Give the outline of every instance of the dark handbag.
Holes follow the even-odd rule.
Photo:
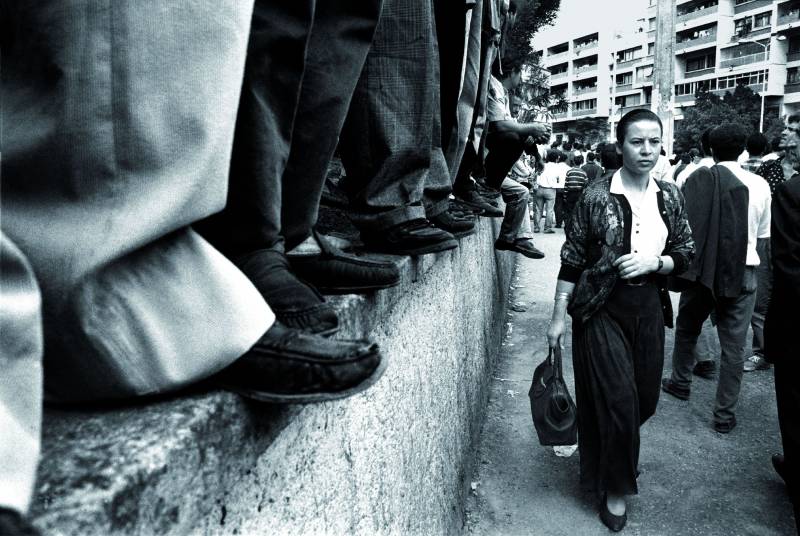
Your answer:
[[[538,365],[534,372],[532,384],[529,393],[533,422],[541,445],[548,446],[573,445],[577,443],[577,413],[576,406],[563,379],[561,349],[557,347],[551,348],[545,361]]]

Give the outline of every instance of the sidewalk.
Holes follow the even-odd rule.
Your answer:
[[[749,535],[766,536],[795,534],[791,508],[782,482],[772,469],[770,455],[780,451],[772,371],[745,374],[737,414],[739,425],[729,436],[720,435],[711,429],[711,411],[717,382],[695,379],[690,402],[679,401],[663,393],[656,414],[642,429],[640,494],[628,501],[629,520],[623,535],[693,535],[712,536]],[[548,255],[540,261],[519,257],[513,302],[520,311],[511,313],[506,341],[494,377],[490,402],[475,463],[477,473],[471,477],[473,490],[468,504],[466,533],[477,535],[605,535],[611,533],[599,522],[594,495],[581,492],[578,483],[578,451],[566,458],[556,456],[552,448],[539,446],[531,419],[528,392],[533,370],[547,355],[546,331],[551,311],[563,232],[559,228],[554,235],[535,234],[536,245]],[[566,337],[565,376],[574,396],[569,332]],[[672,330],[668,329],[665,370],[671,370]],[[672,297],[677,311],[677,294]]]

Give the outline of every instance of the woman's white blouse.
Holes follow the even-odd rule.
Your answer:
[[[619,170],[613,175],[610,186],[610,193],[624,195],[630,204],[632,213],[631,234],[631,253],[638,253],[649,255],[660,256],[664,249],[668,235],[668,230],[660,214],[657,199],[657,194],[660,190],[654,179],[650,178],[640,205],[636,205],[632,199],[627,193],[623,185]]]

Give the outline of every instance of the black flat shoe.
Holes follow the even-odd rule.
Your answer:
[[[608,510],[607,503],[607,494],[603,494],[599,507],[599,513],[602,523],[613,532],[619,532],[625,527],[627,520],[627,513],[620,515],[615,515]]]

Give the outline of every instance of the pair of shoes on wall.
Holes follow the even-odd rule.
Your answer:
[[[526,238],[518,238],[512,242],[500,239],[496,240],[494,249],[511,251],[519,253],[529,258],[536,259],[544,258],[545,254],[540,250],[534,246],[533,240]]]
[[[399,255],[417,255],[435,253],[457,248],[458,243],[453,234],[437,227],[426,218],[418,218],[392,226],[387,229],[367,230],[362,230],[361,234],[366,250],[375,252]]]

